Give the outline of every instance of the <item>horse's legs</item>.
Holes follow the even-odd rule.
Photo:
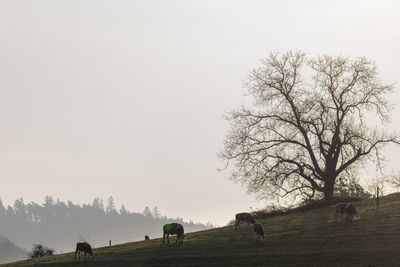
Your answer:
[[[167,233],[167,242],[170,243],[169,237],[169,233]]]
[[[164,232],[163,237],[163,245],[165,242],[165,238],[166,234]]]
[[[78,249],[76,249],[74,257],[74,260],[76,260],[76,256],[77,256]]]

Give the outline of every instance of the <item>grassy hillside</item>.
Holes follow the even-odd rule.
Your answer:
[[[267,240],[263,242],[253,240],[253,233],[248,231],[247,226],[243,225],[241,231],[235,232],[234,227],[230,226],[185,235],[185,241],[181,246],[174,243],[163,245],[160,239],[130,243],[109,247],[95,249],[95,258],[85,262],[74,262],[72,253],[29,261],[23,261],[7,266],[400,266],[400,194],[392,194],[382,199],[378,211],[372,199],[356,203],[360,211],[361,219],[347,223],[341,217],[338,222],[334,222],[334,206],[330,207],[266,219],[260,221],[267,233]],[[176,240],[174,235],[171,240]]]

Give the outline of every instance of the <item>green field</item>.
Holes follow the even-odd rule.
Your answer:
[[[360,211],[361,219],[346,223],[343,216],[335,223],[334,218],[334,206],[261,220],[268,239],[264,242],[254,240],[253,233],[248,230],[247,225],[241,225],[241,231],[235,232],[234,227],[230,226],[204,231],[187,234],[182,245],[174,244],[175,236],[171,237],[172,244],[162,244],[161,239],[129,243],[108,247],[94,249],[95,257],[85,262],[74,261],[72,253],[14,263],[5,266],[400,266],[400,194],[392,194],[381,199],[379,210],[372,199],[356,203]]]

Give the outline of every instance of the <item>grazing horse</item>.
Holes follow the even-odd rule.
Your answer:
[[[76,260],[76,256],[78,253],[78,258],[80,261],[80,252],[83,251],[84,253],[84,259],[86,259],[86,252],[87,254],[88,252],[89,256],[93,257],[93,253],[90,245],[86,242],[79,242],[76,244],[76,248],[74,260]]]
[[[265,234],[264,231],[262,227],[259,223],[254,223],[253,226],[254,231],[255,235],[255,239],[258,240],[263,240],[264,242],[265,238]]]
[[[252,215],[249,213],[237,213],[235,217],[235,229],[236,231],[240,223],[241,222],[246,222],[250,229],[250,224],[255,224],[256,222]]]
[[[149,236],[147,235],[145,235],[145,240],[150,240]]]
[[[336,205],[335,220],[336,221],[337,216],[339,216],[342,214],[347,214],[346,221],[347,222],[351,220],[352,220],[353,216],[359,217],[359,213],[357,209],[352,203],[340,203]]]
[[[165,224],[163,227],[163,243],[165,243],[165,237],[167,238],[168,244],[169,242],[169,235],[175,235],[176,233],[177,237],[176,242],[182,243],[184,238],[184,229],[182,225],[178,223],[171,223],[169,224]]]

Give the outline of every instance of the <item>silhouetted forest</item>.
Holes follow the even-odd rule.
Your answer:
[[[75,243],[81,240],[87,241],[95,247],[107,246],[110,239],[113,244],[142,240],[146,234],[151,238],[162,237],[162,224],[173,221],[183,224],[186,232],[196,231],[211,228],[212,224],[205,224],[186,222],[181,218],[172,219],[162,215],[157,207],[151,209],[146,207],[142,213],[129,212],[123,205],[118,211],[111,196],[105,206],[102,199],[97,198],[90,204],[77,205],[70,201],[66,203],[47,196],[42,204],[32,203],[24,203],[22,198],[16,200],[13,206],[5,207],[0,199],[0,235],[8,238],[26,250],[30,249],[33,243],[41,243],[55,249],[57,253],[74,250]]]

